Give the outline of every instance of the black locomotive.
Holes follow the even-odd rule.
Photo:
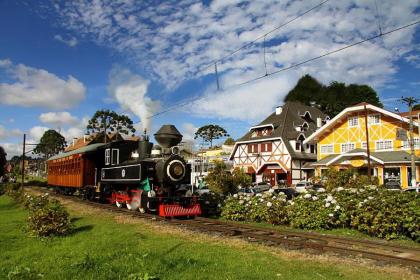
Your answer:
[[[57,187],[62,190],[74,192],[76,190],[88,199],[107,201],[121,207],[125,206],[130,209],[157,213],[162,216],[195,216],[201,214],[201,208],[186,185],[190,183],[190,166],[180,154],[181,149],[178,145],[183,137],[173,125],[164,125],[154,135],[159,145],[153,145],[145,134],[139,141],[122,140],[103,144],[99,143],[86,146],[68,153],[64,153],[49,159],[49,171],[48,180],[49,184]],[[80,166],[75,170],[68,170],[68,167]]]

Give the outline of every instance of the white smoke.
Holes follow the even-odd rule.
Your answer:
[[[140,118],[141,125],[136,127],[141,127],[141,130],[147,129],[147,131],[150,131],[151,125],[151,116],[159,109],[159,102],[153,100],[147,96],[149,81],[137,74],[132,73],[130,70],[119,67],[115,67],[110,71],[109,80],[109,85],[108,89],[113,98],[119,103],[122,109],[128,113],[131,113]]]

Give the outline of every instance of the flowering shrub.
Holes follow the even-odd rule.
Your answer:
[[[264,193],[255,195],[251,194],[234,194],[233,196],[229,196],[225,202],[225,205],[222,212],[222,217],[232,220],[241,221],[266,222],[273,224],[287,224],[286,198],[284,194],[275,195],[272,191],[269,191]]]
[[[28,228],[31,233],[41,237],[46,237],[56,235],[65,235],[71,231],[71,224],[69,214],[59,201],[54,199],[50,199],[47,194],[40,196],[32,196],[27,194],[22,204],[29,210],[28,223]]]
[[[402,193],[382,190],[376,192],[376,196],[371,196],[360,202],[354,216],[351,220],[351,226],[370,235],[382,238],[391,239],[405,236],[420,242],[420,201],[415,193]]]
[[[224,195],[215,193],[214,192],[210,192],[208,193],[204,193],[201,195],[199,200],[202,211],[202,215],[205,216],[219,216],[221,213],[225,198]]]
[[[339,220],[338,218],[341,207],[337,202],[337,201],[331,194],[323,193],[312,192],[299,196],[293,201],[288,208],[288,211],[290,222],[293,227],[307,229],[329,229],[333,228],[339,224]]]

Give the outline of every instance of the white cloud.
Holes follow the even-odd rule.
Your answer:
[[[137,126],[141,130],[146,129],[150,132],[151,124],[150,116],[159,108],[159,102],[153,100],[147,96],[147,93],[149,82],[139,75],[133,73],[129,70],[118,67],[114,67],[111,71],[109,77],[109,85],[108,90],[112,97],[118,102],[122,109],[139,117],[141,121],[141,126]]]
[[[33,126],[29,131],[29,136],[33,142],[38,143],[41,138],[46,131],[50,129],[50,128],[42,126]]]
[[[181,132],[182,136],[183,134],[183,141],[190,141],[194,142],[195,131],[196,132],[198,128],[198,127],[191,123],[183,123],[182,125]]]
[[[41,122],[56,126],[57,127],[62,127],[68,125],[75,125],[79,122],[78,118],[72,115],[68,112],[49,112],[47,113],[43,113],[38,117]]]
[[[84,99],[86,90],[84,85],[74,77],[70,76],[65,80],[45,70],[33,68],[22,64],[14,65],[8,60],[2,60],[0,67],[4,67],[10,78],[16,81],[12,83],[0,83],[0,104],[30,107],[43,107],[55,109],[63,109],[72,107],[76,105]]]
[[[62,36],[58,34],[54,36],[54,39],[65,44],[70,47],[74,47],[78,44],[78,40],[74,37],[71,37],[67,38],[67,39]]]
[[[192,0],[170,2],[166,1],[153,5],[135,1],[118,2],[109,0],[88,1],[84,0],[54,6],[60,17],[62,25],[86,38],[126,56],[130,62],[142,68],[151,78],[159,81],[169,88],[177,87],[184,81],[198,78],[214,73],[213,61],[218,59],[314,6],[321,3],[317,0],[299,1],[212,1],[209,5]],[[331,1],[283,28],[266,36],[266,60],[269,73],[358,41],[378,34],[376,9],[373,1],[346,0],[342,1]],[[417,27],[412,27],[304,65],[293,71],[287,71],[271,79],[263,79],[258,82],[259,88],[263,88],[264,96],[275,96],[274,102],[262,97],[272,105],[280,100],[279,95],[284,95],[285,84],[293,84],[300,76],[295,74],[310,74],[326,84],[334,80],[350,83],[368,83],[375,87],[383,87],[392,82],[394,74],[398,71],[397,61],[414,50],[413,43]],[[263,40],[259,40],[218,64],[220,78],[231,77],[222,85],[227,86],[265,74],[263,53]],[[418,19],[418,0],[400,1],[397,6],[393,0],[378,1],[380,21],[385,32]],[[243,119],[243,115],[223,105],[229,102],[236,109],[236,102],[219,99],[234,99],[226,92],[215,94],[214,100],[207,106],[200,102],[200,110],[204,108],[206,113]],[[238,101],[253,119],[270,106],[264,104],[254,113],[254,103],[242,99]],[[247,86],[255,90],[241,88],[249,100],[256,100],[255,95],[261,92],[254,86]],[[234,97],[242,97],[238,89],[233,89]],[[273,80],[281,79],[282,84],[273,84]],[[204,95],[212,95],[207,89]],[[224,113],[220,108],[229,109]]]
[[[411,55],[407,55],[405,58],[406,61],[411,64],[416,68],[420,68],[420,55],[418,54],[410,54]]]
[[[16,155],[21,156],[22,154],[22,145],[17,143],[3,142],[4,143],[0,143],[0,146],[2,146],[7,154],[7,159],[11,159],[12,157]]]

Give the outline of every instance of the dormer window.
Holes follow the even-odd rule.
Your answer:
[[[305,121],[302,125],[302,131],[307,131],[309,127],[309,124],[306,122]]]
[[[299,136],[297,138],[295,145],[295,150],[297,151],[301,151],[303,148],[303,141],[305,140],[305,136],[303,134],[299,134]]]
[[[105,165],[109,165],[111,161],[111,153],[110,149],[106,149],[105,152]]]
[[[305,111],[305,113],[300,116],[302,117],[306,120],[311,120],[312,119],[311,115],[309,111]]]

